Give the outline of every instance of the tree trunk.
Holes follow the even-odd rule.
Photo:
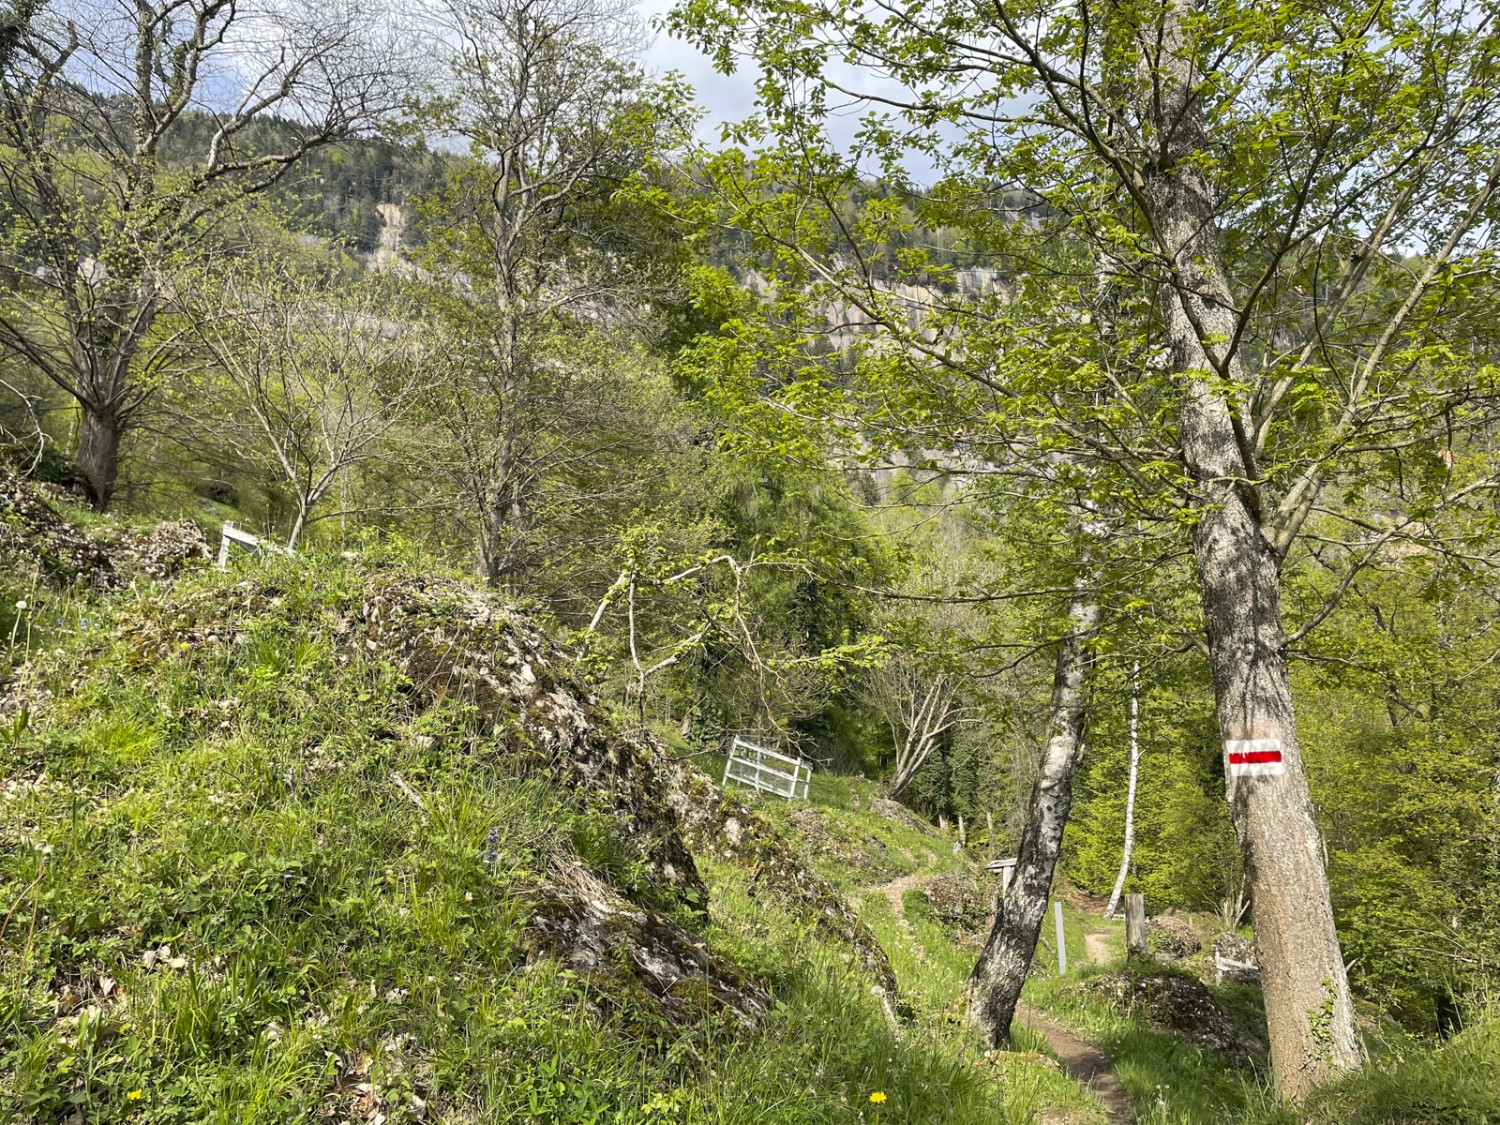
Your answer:
[[[1299,1101],[1316,1083],[1362,1064],[1345,969],[1333,919],[1323,851],[1297,743],[1279,596],[1280,559],[1262,529],[1256,473],[1228,387],[1245,385],[1238,355],[1209,354],[1235,337],[1234,303],[1225,272],[1212,188],[1195,159],[1203,143],[1190,29],[1197,10],[1190,0],[1166,8],[1159,48],[1143,43],[1142,52],[1160,51],[1154,82],[1143,94],[1142,109],[1160,130],[1161,150],[1141,189],[1161,251],[1174,275],[1164,294],[1164,318],[1173,371],[1182,379],[1181,440],[1185,463],[1195,483],[1197,514],[1192,544],[1205,618],[1218,721],[1224,748],[1228,799],[1249,882],[1275,1082],[1282,1095]]]
[[[1132,668],[1129,732],[1129,755],[1127,793],[1122,861],[1104,916],[1107,920],[1114,917],[1123,893],[1133,853],[1134,837],[1134,809],[1138,780],[1139,752],[1138,725],[1139,695],[1139,661],[1135,661]]]
[[[970,978],[969,1019],[996,1047],[1007,1043],[1015,1010],[1032,961],[1043,921],[1072,800],[1072,781],[1081,757],[1087,713],[1088,680],[1094,659],[1090,646],[1099,618],[1098,606],[1080,594],[1070,609],[1070,629],[1059,645],[1048,719],[1048,737],[1030,800],[1015,869],[1003,899],[999,902],[994,927]]]
[[[97,407],[86,401],[80,401],[80,419],[77,467],[84,480],[92,507],[99,513],[107,510],[114,494],[117,482],[122,421],[114,407]]]
[[[1143,894],[1134,893],[1126,896],[1125,909],[1127,958],[1137,956],[1145,957],[1148,953],[1148,930]]]
[[[1204,512],[1193,537],[1205,615],[1220,734],[1224,743],[1228,799],[1250,886],[1258,963],[1261,969],[1274,1076],[1282,1095],[1299,1101],[1316,1083],[1362,1064],[1345,969],[1335,928],[1322,844],[1300,758],[1284,647],[1279,599],[1279,561],[1244,506],[1221,493],[1224,507]]]
[[[286,546],[289,551],[295,551],[301,536],[306,528],[312,506],[315,501],[309,501],[305,498],[299,498],[297,511],[288,535]]]

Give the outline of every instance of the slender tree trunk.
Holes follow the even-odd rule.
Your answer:
[[[1098,624],[1099,609],[1090,596],[1078,595],[1070,609],[1070,629],[1059,645],[1048,719],[1048,734],[1039,771],[1032,791],[1016,865],[1007,892],[999,904],[994,926],[970,979],[969,1020],[996,1046],[1008,1043],[1012,1020],[1039,938],[1072,799],[1072,781],[1081,757],[1087,713],[1088,680],[1094,660],[1090,645]]]
[[[480,577],[490,586],[498,585],[501,572],[502,558],[503,525],[498,523],[493,517],[493,509],[482,500],[480,506],[477,551],[477,570]]]
[[[118,475],[120,439],[123,425],[118,413],[112,406],[98,407],[86,401],[80,401],[77,462],[78,469],[84,480],[92,507],[99,512],[107,510],[114,495]]]
[[[298,509],[288,536],[287,549],[294,552],[306,527],[313,502],[300,497],[298,505]]]
[[[1192,544],[1205,618],[1219,729],[1224,746],[1228,799],[1249,882],[1275,1081],[1282,1095],[1299,1101],[1316,1083],[1362,1064],[1344,965],[1334,924],[1322,845],[1300,756],[1289,681],[1280,600],[1280,558],[1262,529],[1261,501],[1241,419],[1227,388],[1244,384],[1238,357],[1209,354],[1234,338],[1233,301],[1225,272],[1212,188],[1194,159],[1203,143],[1191,33],[1196,8],[1192,0],[1178,0],[1165,10],[1160,47],[1142,43],[1143,52],[1160,51],[1154,88],[1143,93],[1142,109],[1160,130],[1162,151],[1145,178],[1143,193],[1162,253],[1176,274],[1164,295],[1166,331],[1173,368],[1182,380],[1181,439],[1185,461],[1196,486],[1198,516]]]
[[[1108,919],[1114,917],[1123,893],[1133,853],[1134,839],[1134,810],[1138,780],[1139,754],[1138,721],[1139,699],[1139,660],[1132,667],[1129,731],[1129,756],[1127,794],[1122,861],[1104,916]]]

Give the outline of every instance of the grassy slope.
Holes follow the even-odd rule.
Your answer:
[[[458,708],[411,711],[400,672],[379,658],[349,658],[329,632],[355,584],[336,559],[274,563],[287,597],[225,634],[147,657],[132,636],[160,625],[174,604],[147,587],[93,604],[33,590],[11,657],[23,642],[55,700],[0,740],[0,1122],[275,1122],[324,1120],[552,1122],[1022,1122],[1039,1103],[1039,1090],[981,1065],[961,1032],[927,1023],[897,1036],[846,951],[820,942],[806,923],[747,896],[737,868],[706,864],[713,899],[705,941],[770,984],[774,1009],[756,1031],[707,1014],[689,1028],[667,1028],[652,1005],[546,962],[530,964],[520,936],[557,855],[580,856],[602,871],[615,862],[594,823],[544,770],[515,763]],[[172,597],[234,598],[233,579],[206,572],[184,580]]]
[[[959,992],[971,958],[908,891],[904,924],[870,887],[904,874],[963,870],[946,842],[871,813],[873,785],[822,775],[813,789],[834,854],[814,865],[853,896],[892,955],[915,1021],[896,1036],[846,950],[821,942],[806,923],[745,892],[744,872],[728,864],[704,864],[713,902],[704,940],[769,983],[776,1003],[756,1031],[712,1015],[673,1031],[636,995],[609,992],[553,963],[528,964],[519,937],[557,855],[579,855],[604,872],[618,863],[597,823],[543,771],[523,768],[477,735],[463,711],[410,711],[399,674],[378,659],[343,661],[332,637],[308,623],[348,594],[350,580],[336,560],[280,564],[295,595],[233,636],[145,659],[129,634],[170,611],[150,588],[99,601],[76,590],[60,594],[0,567],[1,669],[30,656],[57,699],[26,722],[0,718],[0,1123],[358,1120],[485,1122],[1029,1122],[1046,1106],[1074,1123],[1098,1119],[1089,1098],[1045,1060],[1041,1039],[1021,1032],[1016,1053],[987,1054],[960,1021]],[[1043,974],[1028,984],[1028,1001],[1108,1048],[1147,1122],[1483,1122],[1500,1120],[1500,1029],[1480,1025],[1437,1053],[1413,1043],[1392,1045],[1370,1073],[1323,1093],[1304,1117],[1272,1106],[1259,1082],[1102,1003],[1080,984]],[[1084,931],[1109,926],[1067,909],[1069,961],[1082,965]],[[228,599],[233,581],[208,573],[185,580],[184,590]],[[761,807],[791,829],[795,808],[774,800]],[[425,812],[393,780],[398,774],[421,797]]]
[[[1130,1013],[1120,1011],[1089,988],[1090,979],[1122,966],[1089,964],[1084,935],[1101,934],[1116,959],[1124,957],[1123,926],[1063,904],[1070,974],[1058,978],[1053,922],[1050,910],[1036,959],[1044,971],[1028,981],[1024,1001],[1103,1048],[1135,1102],[1138,1121],[1155,1125],[1220,1125],[1225,1122],[1272,1125],[1493,1125],[1500,1122],[1500,1021],[1486,1020],[1442,1047],[1398,1038],[1371,1044],[1373,1059],[1368,1072],[1322,1090],[1302,1111],[1282,1106],[1270,1095],[1263,1069],[1241,1070]],[[918,1004],[922,1019],[951,1028],[961,1020],[961,990],[974,954],[956,946],[951,933],[932,919],[918,891],[907,891],[904,927],[898,923],[884,894],[859,893],[868,871],[851,868],[825,841],[807,841],[814,869],[858,893],[862,914],[889,951],[898,979]],[[869,811],[876,787],[861,780],[826,777],[811,795],[828,803],[826,814],[841,827],[835,843],[861,839],[876,841],[875,854],[897,874],[960,869],[967,861],[953,858],[949,842],[914,832]],[[1048,1104],[1080,1121],[1093,1120],[1092,1099],[1062,1075],[1026,1065],[1047,1049],[1038,1035],[1018,1027],[1015,1054],[987,1062],[1013,1088],[1033,1091],[1023,1104]],[[1228,982],[1210,989],[1234,1021],[1249,1032],[1265,1027],[1256,989]],[[791,809],[772,798],[762,806],[797,832]],[[982,1047],[956,1029],[951,1033],[977,1055]]]

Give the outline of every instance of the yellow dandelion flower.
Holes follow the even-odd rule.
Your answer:
[[[126,1098],[131,1101],[139,1101],[143,1096],[143,1090],[139,1088],[127,1092]]]
[[[878,1105],[887,1102],[887,1095],[882,1091],[874,1091],[869,1096],[869,1102]]]

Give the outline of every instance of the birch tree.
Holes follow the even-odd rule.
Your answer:
[[[1137,791],[1140,755],[1139,738],[1139,686],[1140,664],[1137,659],[1132,666],[1130,686],[1130,714],[1128,732],[1128,758],[1127,791],[1124,821],[1124,838],[1120,868],[1104,912],[1104,918],[1113,918],[1119,906],[1133,857],[1135,834],[1135,803]]]

